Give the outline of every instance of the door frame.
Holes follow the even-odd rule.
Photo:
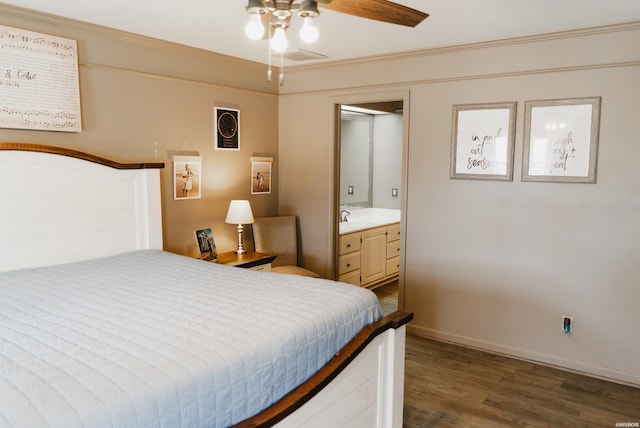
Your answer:
[[[372,92],[335,96],[330,98],[333,115],[332,125],[333,129],[333,195],[331,207],[332,231],[332,254],[330,258],[333,262],[333,278],[337,280],[340,192],[340,160],[341,138],[341,105],[383,102],[389,102],[402,100],[403,104],[402,166],[401,177],[402,188],[400,193],[401,203],[401,221],[400,225],[401,235],[398,298],[398,310],[404,310],[404,292],[406,237],[406,221],[408,186],[408,162],[409,140],[410,94],[409,90],[388,91]]]

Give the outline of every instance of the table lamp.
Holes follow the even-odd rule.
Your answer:
[[[231,200],[225,222],[229,224],[237,224],[238,238],[238,247],[236,253],[238,254],[242,254],[246,252],[243,246],[242,234],[243,232],[243,224],[250,224],[254,223],[254,219],[249,201],[247,200]]]

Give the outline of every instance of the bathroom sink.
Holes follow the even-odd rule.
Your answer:
[[[381,225],[391,223],[389,222],[380,222],[373,220],[368,219],[364,220],[349,221],[340,223],[339,228],[339,233],[342,234],[376,227]]]
[[[339,232],[340,234],[353,232],[359,230],[365,229],[371,227],[370,223],[361,221],[348,221],[346,222],[341,222],[339,225]]]
[[[400,210],[378,209],[363,209],[361,210],[352,210],[351,213],[352,217],[347,219],[347,221],[339,223],[339,234],[343,234],[376,227],[400,222]]]

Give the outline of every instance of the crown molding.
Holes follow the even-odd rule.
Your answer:
[[[577,38],[594,35],[639,30],[640,26],[640,20],[624,23],[547,33],[484,41],[471,43],[416,50],[405,51],[382,55],[368,56],[350,59],[318,62],[313,64],[293,65],[287,66],[288,70],[305,70],[318,69],[340,65],[348,65],[382,61],[414,58],[419,57],[432,56],[474,50],[485,49],[505,46],[526,44],[572,38]]]

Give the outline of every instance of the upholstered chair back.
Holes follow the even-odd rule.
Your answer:
[[[307,276],[320,277],[315,273],[298,266],[297,260],[298,250],[298,245],[297,222],[295,216],[277,216],[273,217],[256,217],[253,225],[252,225],[255,250],[258,252],[278,255],[272,264],[272,271],[276,272],[296,274]]]

